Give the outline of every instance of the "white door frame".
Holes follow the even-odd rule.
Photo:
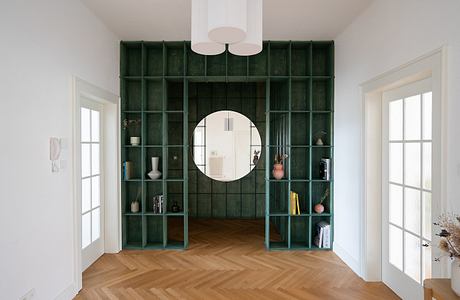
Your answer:
[[[121,234],[120,191],[119,176],[120,172],[119,155],[120,144],[119,131],[119,105],[120,97],[89,83],[75,76],[72,81],[73,85],[72,109],[73,137],[73,224],[74,243],[73,246],[74,252],[73,256],[74,264],[74,276],[75,294],[82,289],[81,241],[81,160],[80,137],[80,116],[81,100],[83,97],[103,105],[104,111],[104,117],[101,121],[101,127],[104,134],[104,140],[105,146],[103,149],[104,164],[101,170],[104,174],[113,174],[113,176],[104,176],[102,184],[105,186],[104,217],[104,253],[118,253],[121,249]]]
[[[360,275],[367,281],[382,281],[382,270],[381,266],[382,258],[381,246],[382,236],[381,219],[382,203],[382,147],[381,143],[382,137],[382,93],[416,81],[431,77],[433,92],[433,114],[438,116],[441,121],[440,127],[433,123],[433,134],[440,136],[440,144],[433,146],[433,153],[439,153],[438,157],[434,157],[433,165],[440,166],[440,177],[437,185],[433,181],[433,194],[441,195],[437,202],[433,201],[433,205],[439,205],[438,211],[445,211],[447,204],[446,186],[447,172],[446,160],[447,156],[447,95],[446,91],[447,47],[442,47],[417,59],[362,84],[361,91],[363,106],[362,152],[364,156],[361,203],[359,212],[360,218]],[[447,274],[447,264],[444,263],[433,269],[433,276],[442,276]],[[433,234],[432,255],[437,257],[436,240]],[[437,100],[441,107],[437,110],[434,104]]]

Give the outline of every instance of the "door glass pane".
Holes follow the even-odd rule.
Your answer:
[[[395,184],[390,184],[389,195],[389,221],[394,224],[402,227],[403,226],[402,222],[403,202],[403,191],[401,186],[393,185]]]
[[[422,280],[433,277],[432,276],[432,255],[431,257],[432,250],[431,246],[428,241],[423,241],[424,244],[429,245],[428,247],[423,247],[422,249],[422,253],[423,257],[422,258],[423,263],[422,270]]]
[[[389,178],[391,182],[402,184],[403,182],[403,147],[402,149],[403,145],[402,143],[390,143],[389,150]]]
[[[98,207],[100,204],[100,177],[98,176],[96,176],[91,178],[92,182],[91,189],[92,198],[91,196],[92,201],[91,204],[92,208]]]
[[[392,140],[402,140],[403,138],[403,101],[401,98],[400,100],[392,101],[389,104],[389,139]]]
[[[405,184],[411,186],[416,187],[420,187],[421,163],[421,150],[420,143],[405,143],[405,154],[404,158],[405,158],[404,164]]]
[[[81,196],[82,200],[81,204],[82,209],[82,213],[84,213],[91,209],[91,179],[89,178],[87,178],[82,180],[81,189]]]
[[[427,142],[429,143],[423,143],[423,163],[422,161],[423,167],[423,188],[429,190],[431,190],[432,186],[432,177],[431,179],[432,171],[432,146],[431,142]]]
[[[93,144],[91,145],[92,149],[91,158],[92,159],[91,168],[92,168],[91,175],[98,175],[100,171],[100,161],[99,144]]]
[[[426,140],[431,140],[432,138],[432,92],[431,92],[423,94],[423,139]]]
[[[390,224],[389,227],[389,262],[402,271],[403,269],[403,247],[402,234],[402,230]]]
[[[404,269],[405,273],[413,279],[418,282],[420,282],[420,273],[421,269],[420,262],[420,249],[421,245],[420,242],[420,238],[407,232],[404,233],[405,238],[405,242]]]
[[[90,167],[91,163],[90,152],[90,145],[88,144],[82,144],[81,147],[81,167],[82,177],[85,177],[90,176]]]
[[[100,113],[97,111],[91,110],[91,138],[92,142],[99,142],[100,138],[99,130],[100,126]]]
[[[415,189],[409,188],[405,188],[405,197],[404,204],[405,202],[404,213],[405,229],[409,230],[416,234],[420,234],[420,222],[421,218],[420,205],[420,191]]]
[[[83,215],[82,216],[82,249],[88,246],[91,242],[91,213],[89,212]]]
[[[421,136],[421,106],[420,95],[416,95],[405,99],[404,117],[405,123],[404,121],[405,131],[405,140],[420,140]]]
[[[90,140],[90,110],[85,108],[81,108],[81,141],[85,142],[89,142]]]
[[[91,229],[92,235],[92,241],[90,242],[93,242],[99,238],[100,236],[100,208],[97,208],[91,212],[92,218],[92,231]]]
[[[422,218],[423,218],[422,222],[423,226],[422,227],[422,234],[425,239],[431,240],[431,234],[432,226],[431,228],[432,223],[431,214],[431,193],[429,192],[423,192],[422,201],[423,201],[422,206],[423,212],[422,210],[423,215]]]

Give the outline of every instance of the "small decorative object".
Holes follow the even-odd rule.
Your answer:
[[[130,140],[131,145],[134,146],[139,146],[140,144],[140,137],[134,136],[136,137],[131,137]]]
[[[320,179],[325,180],[330,180],[330,159],[328,158],[322,158],[320,162],[320,169],[319,171]]]
[[[180,208],[176,200],[173,204],[172,208],[172,212],[176,213],[180,211]]]
[[[284,177],[284,173],[283,162],[288,156],[289,155],[285,154],[282,155],[278,153],[275,155],[274,162],[273,170],[272,172],[275,179],[279,180],[283,178]]]
[[[50,140],[50,154],[51,166],[51,170],[53,173],[58,172],[60,171],[59,161],[61,153],[61,138],[51,137]]]
[[[321,198],[320,202],[314,206],[314,211],[319,214],[323,213],[325,209],[324,205],[322,204],[325,199],[329,196],[329,188],[327,188],[325,192]]]
[[[141,121],[140,119],[124,119],[123,122],[123,128],[125,131],[128,127],[132,126],[136,126],[136,127],[140,125]]]
[[[162,214],[163,212],[163,195],[158,195],[153,197],[153,212],[157,214]]]
[[[141,190],[139,189],[135,200],[131,202],[131,212],[134,213],[138,213],[140,208],[140,204],[139,200],[141,192]]]
[[[255,165],[258,163],[260,151],[254,150],[253,163]]]
[[[132,177],[132,162],[130,161],[125,161],[123,164],[123,178],[126,180],[130,180]]]
[[[324,141],[323,140],[327,133],[325,132],[327,131],[320,131],[318,132],[314,135],[315,145],[319,146],[323,146],[324,145]]]
[[[439,247],[442,251],[446,252],[448,256],[452,259],[451,272],[451,287],[454,292],[460,297],[460,215],[449,213],[440,215],[438,223],[433,223],[441,228],[441,232],[437,235],[441,238],[439,243]],[[440,261],[440,258],[436,258],[436,261]]]
[[[152,167],[152,171],[149,172],[148,175],[152,180],[156,180],[156,179],[160,178],[162,173],[158,170],[159,161],[159,157],[152,157],[151,159]]]

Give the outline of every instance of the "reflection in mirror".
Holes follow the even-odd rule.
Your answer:
[[[192,142],[192,152],[194,161],[199,170],[211,178],[220,181],[231,181],[239,179],[248,174],[257,164],[260,158],[262,145],[260,135],[256,127],[248,118],[241,114],[233,111],[218,111],[207,116],[199,122],[193,133]]]

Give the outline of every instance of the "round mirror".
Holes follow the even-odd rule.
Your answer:
[[[218,111],[207,116],[199,122],[193,133],[191,145],[192,147],[192,155],[195,163],[199,170],[209,177],[219,181],[233,181],[241,178],[248,174],[257,164],[260,158],[262,145],[260,135],[254,123],[244,115],[233,111]]]

